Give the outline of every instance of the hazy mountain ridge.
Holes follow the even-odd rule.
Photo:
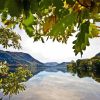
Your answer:
[[[16,65],[21,64],[25,64],[30,65],[34,63],[34,65],[41,64],[42,64],[42,63],[35,59],[30,55],[26,53],[20,52],[13,52],[0,50],[0,61],[7,61],[8,64],[15,64]]]
[[[15,67],[16,69],[19,65],[23,65],[22,66],[27,68],[33,72],[34,73],[38,68],[36,67],[40,67],[44,65],[44,64],[40,62],[34,58],[30,55],[26,53],[20,52],[16,52],[6,51],[0,50],[0,61],[7,61],[8,66],[10,67],[10,71],[15,71]]]
[[[33,70],[33,67],[35,67],[36,72],[43,71],[43,70],[50,71],[59,71],[57,70],[64,71],[65,72],[67,64],[67,62],[60,63],[54,62],[43,63],[37,60],[30,55],[26,53],[20,52],[16,52],[6,51],[0,50],[0,61],[8,61],[6,62],[10,65],[10,69],[11,67],[13,71],[14,69],[15,68],[19,65],[26,65],[30,66],[29,69],[32,70]]]
[[[44,64],[47,66],[55,66],[59,64],[60,63],[54,62],[48,62]]]

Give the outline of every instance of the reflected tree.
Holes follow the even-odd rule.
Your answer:
[[[90,59],[78,60],[77,60],[75,64],[71,63],[67,66],[68,71],[72,73],[73,73],[73,75],[77,74],[80,78],[87,77],[91,77],[95,80],[99,82],[100,82],[100,59],[99,59],[95,57],[94,57]],[[75,66],[76,64],[76,68]]]

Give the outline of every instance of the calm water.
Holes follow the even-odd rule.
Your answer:
[[[73,76],[73,75],[67,72],[64,72],[66,73],[60,71],[52,72],[42,71],[40,72],[34,76],[25,83],[27,87],[25,91],[16,96],[14,96],[10,99],[13,100],[100,100],[100,83],[99,83],[92,79],[92,77],[89,78],[89,77],[80,78],[76,75]],[[5,97],[4,100],[8,100],[8,97]]]

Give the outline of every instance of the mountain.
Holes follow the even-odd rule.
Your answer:
[[[54,71],[52,72],[57,71],[61,71],[66,72],[66,68],[67,62],[60,63],[60,64],[56,62],[53,62],[43,63],[37,60],[30,55],[26,53],[20,52],[16,52],[6,51],[0,50],[0,61],[7,61],[8,66],[10,67],[10,71],[15,71],[15,67],[16,69],[19,65],[23,65],[21,66],[26,67],[34,73],[38,73],[38,72],[46,70],[44,71]]]
[[[44,64],[47,66],[55,66],[59,64],[56,62],[48,62]]]
[[[17,65],[21,64],[25,65],[23,64],[32,65],[34,62],[34,65],[42,64],[42,63],[35,59],[33,57],[26,53],[18,52],[13,52],[0,50],[0,61],[7,61],[8,64],[12,65],[13,64]]]
[[[37,67],[45,66],[44,65],[44,64],[34,58],[30,55],[26,53],[19,52],[15,52],[7,51],[0,50],[0,61],[7,61],[8,66],[9,66],[11,71],[14,71],[16,67],[20,66],[18,65],[27,66],[32,72],[37,69]]]

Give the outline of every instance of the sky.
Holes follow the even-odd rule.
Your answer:
[[[87,47],[86,51],[84,51],[82,58],[81,57],[81,56],[79,53],[76,57],[75,54],[73,51],[75,51],[72,48],[73,44],[72,43],[75,39],[75,35],[69,38],[67,44],[63,44],[56,41],[57,42],[52,42],[52,40],[49,40],[44,43],[40,42],[42,41],[34,42],[33,43],[33,39],[28,37],[26,33],[24,32],[26,31],[20,30],[17,28],[16,31],[18,33],[20,33],[22,39],[21,44],[22,48],[23,49],[19,50],[12,48],[8,48],[6,49],[1,46],[3,45],[0,45],[0,48],[1,50],[12,51],[24,52],[29,54],[35,58],[36,59],[40,61],[45,63],[48,62],[58,62],[58,63],[71,61],[72,60],[82,59],[86,58],[90,58],[94,56],[98,53],[100,52],[100,38],[95,38],[91,40],[90,41],[90,45],[91,46]]]

